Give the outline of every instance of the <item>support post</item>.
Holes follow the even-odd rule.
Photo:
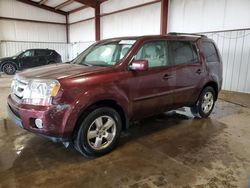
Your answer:
[[[100,4],[99,1],[95,8],[95,40],[98,41],[100,40]]]
[[[66,40],[68,44],[69,42],[69,28],[70,30],[69,25],[69,14],[67,14],[66,17]]]
[[[168,20],[168,12],[169,0],[161,0],[161,26],[160,24],[161,28],[161,35],[165,35],[167,34]]]

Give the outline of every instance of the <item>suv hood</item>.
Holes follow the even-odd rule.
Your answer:
[[[73,77],[81,75],[85,75],[91,73],[97,72],[108,69],[110,68],[106,67],[92,66],[88,66],[73,64],[64,63],[62,64],[54,64],[40,67],[28,69],[19,73],[20,76],[23,77],[30,79],[38,78],[43,79],[60,79],[68,77]]]
[[[12,60],[16,58],[15,56],[10,56],[12,57],[8,57],[0,58],[0,62],[8,60]]]

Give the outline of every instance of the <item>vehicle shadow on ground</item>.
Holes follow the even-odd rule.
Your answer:
[[[193,150],[196,147],[200,147],[208,142],[209,142],[210,138],[219,133],[227,126],[217,121],[210,118],[198,119],[200,118],[195,118],[188,113],[182,111],[184,110],[178,110],[176,111],[167,112],[159,115],[150,117],[134,123],[131,126],[129,130],[122,135],[118,148],[123,146],[130,142],[139,142],[147,147],[156,149],[161,147],[165,150],[172,150],[168,153],[170,153],[178,147],[186,148],[187,151],[191,146]]]

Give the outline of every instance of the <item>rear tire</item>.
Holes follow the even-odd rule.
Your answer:
[[[47,63],[49,64],[48,65],[57,63],[55,61],[51,61]]]
[[[118,112],[113,109],[109,107],[101,107],[96,109],[91,112],[80,122],[80,126],[74,137],[74,146],[76,150],[86,157],[96,157],[101,156],[113,150],[117,143],[119,139],[121,131],[122,125],[121,117]]]
[[[14,65],[11,63],[7,63],[5,64],[4,64],[2,69],[5,74],[10,75],[14,75],[16,73],[16,69],[15,65]]]
[[[200,95],[198,100],[195,105],[190,108],[191,111],[194,116],[200,118],[204,118],[208,117],[211,113],[214,107],[215,101],[215,91],[212,87],[208,86],[209,87],[204,88]]]

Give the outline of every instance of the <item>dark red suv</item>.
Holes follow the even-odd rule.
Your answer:
[[[72,142],[74,146],[84,156],[100,156],[112,150],[118,141],[121,131],[129,127],[129,122],[166,111],[185,106],[190,107],[193,114],[199,118],[208,117],[213,108],[222,84],[222,64],[219,52],[212,40],[202,35],[171,33],[165,36],[149,36],[117,38],[100,41],[91,46],[70,63],[49,65],[39,68],[35,68],[24,71],[15,76],[12,85],[12,91],[8,98],[9,115],[18,126],[35,133],[48,137],[55,141],[60,141],[67,145]]]

